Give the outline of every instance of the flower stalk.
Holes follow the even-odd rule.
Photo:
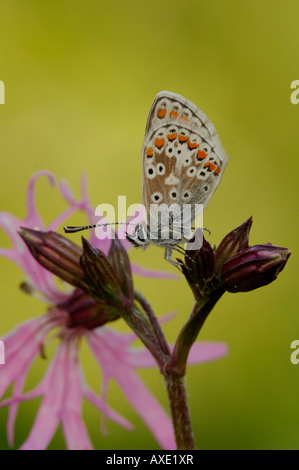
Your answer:
[[[176,373],[180,377],[184,377],[186,373],[186,368],[189,354],[192,346],[196,340],[200,331],[204,324],[208,316],[224,292],[225,291],[219,289],[216,295],[210,298],[206,297],[199,299],[195,304],[189,319],[180,332],[176,342],[168,365],[168,369]]]
[[[168,372],[164,375],[170,407],[176,442],[177,446],[177,450],[195,450],[194,436],[192,428],[190,413],[188,405],[187,397],[184,378],[178,375],[175,371],[168,369]]]

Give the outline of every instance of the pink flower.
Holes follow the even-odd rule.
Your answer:
[[[8,257],[20,267],[28,278],[23,284],[23,288],[27,293],[31,293],[52,306],[45,315],[25,322],[2,338],[5,348],[5,364],[0,366],[0,399],[9,386],[13,384],[12,397],[2,401],[0,407],[9,406],[7,429],[9,444],[13,445],[15,424],[19,403],[40,396],[42,400],[30,434],[20,449],[45,449],[51,440],[60,422],[68,449],[93,449],[82,415],[82,398],[87,399],[101,412],[104,418],[109,418],[128,430],[132,429],[132,424],[106,404],[108,384],[112,378],[116,381],[131,405],[141,417],[149,428],[162,448],[169,449],[176,449],[172,426],[168,415],[142,382],[135,370],[137,368],[156,367],[157,364],[147,349],[132,347],[132,343],[136,338],[134,333],[125,334],[117,332],[108,327],[105,320],[102,325],[93,325],[80,322],[80,317],[85,318],[87,313],[91,317],[100,308],[96,301],[78,289],[69,288],[64,292],[59,290],[55,281],[55,276],[36,261],[17,232],[21,226],[44,231],[44,225],[35,207],[34,186],[37,178],[42,175],[47,176],[51,184],[55,184],[53,176],[47,172],[39,172],[31,178],[28,189],[27,204],[28,212],[25,220],[20,221],[10,214],[0,213],[0,224],[10,237],[13,245],[12,249],[0,249],[0,255]],[[49,336],[54,330],[59,343],[57,350],[43,378],[36,388],[28,392],[23,392],[27,375],[34,360],[40,355],[44,355],[44,348]],[[78,352],[82,337],[85,338],[101,369],[103,377],[103,385],[101,395],[97,395],[86,383],[79,363]],[[69,206],[59,217],[48,226],[46,230],[56,230],[74,211],[81,210],[87,214],[88,220],[92,223],[93,212],[87,194],[85,180],[82,179],[82,200],[76,200],[65,182],[60,184],[60,191]],[[193,345],[188,362],[197,363],[219,358],[226,353],[226,346],[220,343],[200,343]],[[107,253],[109,248],[109,240],[98,241],[92,233],[92,244]],[[145,271],[133,265],[133,272],[149,276],[157,277],[162,273]]]

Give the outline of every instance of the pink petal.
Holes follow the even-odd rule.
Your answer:
[[[26,221],[20,221],[9,214],[5,213],[0,213],[0,225],[6,232],[11,239],[13,245],[13,249],[4,249],[0,250],[0,255],[7,257],[13,261],[30,278],[30,282],[35,289],[44,294],[45,297],[51,302],[58,302],[59,300],[63,300],[63,293],[59,292],[55,284],[53,274],[48,271],[35,261],[18,232],[21,226],[33,227],[30,223],[26,223]]]
[[[168,279],[179,280],[180,278],[181,277],[176,274],[164,271],[148,269],[149,268],[144,268],[134,263],[131,263],[132,271],[134,274],[139,275],[144,277],[153,278]]]
[[[10,406],[36,398],[44,394],[44,380],[42,380],[34,389],[30,391],[23,394],[21,394],[17,396],[13,396],[4,400],[0,402],[0,408],[4,408],[5,407]]]
[[[61,416],[61,412],[65,389],[65,383],[64,378],[67,374],[68,361],[66,356],[64,342],[59,347],[56,355],[52,361],[50,366],[43,381],[44,397],[42,403],[39,408],[36,418],[28,438],[21,447],[21,450],[42,450],[46,449],[56,431]]]
[[[145,386],[137,375],[137,374],[127,368],[125,374],[119,374],[115,369],[114,378],[119,384],[122,391],[131,405],[143,420],[146,424],[162,448],[162,449],[173,450],[177,449],[175,441],[174,433],[171,421],[169,417],[158,402]]]
[[[87,192],[86,183],[86,178],[83,174],[81,183],[83,196],[82,200],[76,200],[74,195],[71,189],[66,181],[59,181],[59,187],[61,194],[65,200],[69,203],[70,207],[66,210],[51,223],[48,228],[50,230],[57,230],[58,227],[63,224],[68,217],[78,210],[80,210],[86,213],[88,217],[94,214],[94,210],[91,206]],[[82,220],[82,225],[84,224]]]
[[[55,181],[53,175],[46,171],[40,171],[33,175],[29,182],[27,193],[27,215],[24,221],[19,220],[10,214],[4,212],[0,213],[0,225],[6,232],[12,241],[13,249],[4,249],[0,250],[0,255],[7,257],[17,264],[30,278],[29,282],[33,288],[42,293],[47,300],[51,303],[57,303],[64,300],[65,294],[59,291],[55,282],[53,274],[40,266],[34,259],[21,238],[18,233],[21,226],[33,228],[45,229],[44,225],[40,217],[37,212],[35,202],[35,187],[37,179],[41,176],[46,176],[53,187]],[[76,201],[72,195],[66,184],[60,187],[62,194],[70,205],[55,221],[50,224],[49,229],[57,228],[70,214],[79,209],[86,211],[89,214],[92,210],[87,196],[86,183],[83,178],[82,187],[84,194],[82,200]]]
[[[197,364],[213,360],[218,359],[224,356],[228,353],[228,348],[225,343],[217,342],[198,342],[193,344],[190,351],[188,359],[188,364]]]
[[[62,424],[64,435],[66,439],[67,445],[68,450],[92,450],[93,448],[85,425],[82,419],[81,413],[82,412],[78,413],[74,410],[65,410],[62,417]]]
[[[214,342],[198,342],[194,343],[190,351],[188,359],[188,364],[198,364],[218,359],[226,355],[228,351],[226,343]],[[143,348],[139,348],[130,351],[130,353],[127,353],[125,357],[126,363],[130,364],[133,367],[143,368],[147,368],[156,367],[157,363],[149,351]],[[170,345],[171,351],[175,345]]]
[[[92,390],[85,386],[84,391],[84,397],[89,401],[97,408],[107,417],[115,422],[121,426],[129,430],[132,430],[133,428],[132,424],[130,422],[115,411],[105,404],[104,400],[97,396]]]
[[[68,449],[71,450],[91,450],[92,446],[86,427],[82,419],[82,389],[83,379],[78,361],[77,350],[78,347],[77,342],[70,340],[68,343],[68,348],[65,348],[65,353],[68,357],[67,374],[62,380],[65,379],[65,392],[61,410],[62,420],[62,425]]]
[[[47,176],[51,186],[55,186],[55,181],[54,177],[50,172],[46,171],[39,171],[32,176],[29,182],[27,193],[27,216],[24,223],[29,224],[31,228],[38,227],[42,230],[43,223],[36,209],[35,198],[35,186],[37,179],[41,176]]]
[[[117,338],[117,336],[106,331],[105,335],[101,336],[97,333],[88,334],[88,342],[97,360],[99,361],[105,381],[111,376],[117,381],[126,397],[133,407],[145,422],[163,448],[168,449],[176,449],[173,431],[170,419],[157,401],[146,388],[132,368],[127,363],[127,359],[130,353],[127,348],[123,348],[121,343]]]
[[[9,411],[7,425],[7,432],[9,445],[12,447],[14,446],[14,430],[18,409],[18,403],[14,403],[10,406]],[[13,391],[13,399],[21,395],[22,393],[27,374],[22,374],[24,375],[18,378],[17,377]]]
[[[27,321],[14,330],[3,338],[6,354],[6,363],[0,368],[0,397],[2,396],[8,386],[16,380],[27,375],[28,370],[32,362],[40,350],[40,348],[48,332],[49,328],[53,328],[46,322],[46,317],[36,319]]]

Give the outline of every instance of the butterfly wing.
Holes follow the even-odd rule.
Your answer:
[[[201,204],[205,207],[219,184],[228,159],[222,146],[214,126],[204,113],[196,107],[193,103],[181,96],[164,90],[156,96],[148,116],[142,153],[143,167],[143,203],[148,213],[152,204],[160,204],[165,203],[169,205],[176,203],[182,208],[183,204]]]

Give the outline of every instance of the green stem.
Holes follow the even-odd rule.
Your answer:
[[[170,360],[168,366],[168,370],[172,370],[182,377],[185,375],[187,361],[190,350],[198,335],[206,319],[213,308],[225,291],[220,289],[212,297],[203,297],[198,300],[195,305],[188,321],[184,326],[179,335],[177,340]]]
[[[168,396],[177,446],[177,450],[195,450],[194,440],[189,409],[187,402],[187,397],[184,382],[184,378],[188,356],[191,348],[197,337],[207,317],[217,302],[224,292],[221,288],[210,297],[202,297],[198,299],[195,305],[188,321],[181,331],[176,343],[171,357],[166,369],[164,376],[166,383]]]
[[[187,402],[187,398],[184,381],[184,378],[178,376],[175,372],[169,371],[164,375],[166,384],[170,407],[176,442],[177,446],[177,450],[194,450],[195,448],[194,439],[189,410]]]

